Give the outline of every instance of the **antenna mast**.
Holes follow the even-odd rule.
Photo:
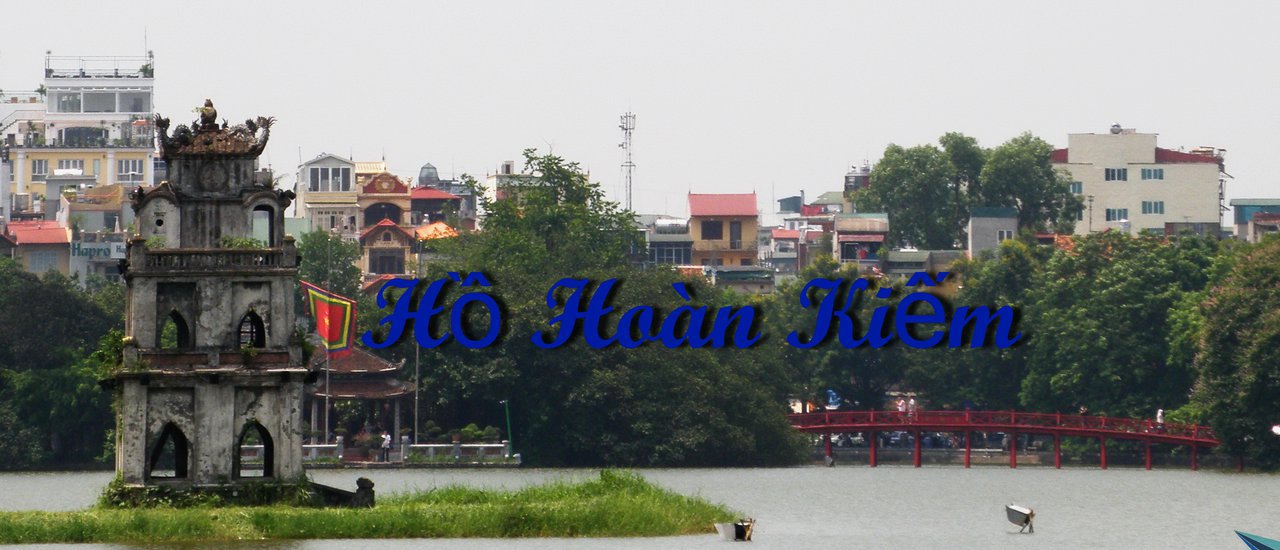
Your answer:
[[[628,211],[632,211],[632,173],[635,166],[632,160],[632,135],[635,128],[635,115],[629,111],[620,117],[620,123],[619,127],[623,133],[623,142],[619,145],[624,151],[624,161],[621,166],[625,174],[625,206]]]

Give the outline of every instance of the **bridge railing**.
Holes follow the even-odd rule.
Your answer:
[[[917,411],[831,411],[788,415],[791,422],[796,427],[811,428],[826,425],[857,426],[873,426],[879,429],[891,429],[895,427],[927,426],[935,428],[983,429],[1024,427],[1032,429],[1041,428],[1075,429],[1124,433],[1146,433],[1216,441],[1216,436],[1211,428],[1205,426],[1169,423],[1158,423],[1152,420],[1053,413],[1034,413],[1011,411]]]

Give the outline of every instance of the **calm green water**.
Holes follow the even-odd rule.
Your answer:
[[[646,478],[676,491],[720,502],[759,520],[752,548],[1023,549],[1143,548],[1244,549],[1233,528],[1280,539],[1280,476],[1179,470],[1004,468],[984,468],[882,466],[878,468],[846,466],[834,468],[640,470]],[[548,549],[725,548],[728,543],[709,535],[651,539],[478,539],[415,541],[316,541],[243,544],[234,548],[309,549],[406,548],[483,549],[493,548]],[[380,494],[458,484],[474,486],[515,488],[555,478],[579,478],[596,475],[592,470],[494,470],[314,471],[316,481],[340,487],[354,487],[355,478],[364,474],[375,481]],[[0,509],[70,510],[90,506],[111,473],[0,474]],[[1003,518],[1005,503],[1028,505],[1037,511],[1036,534],[1023,536]],[[68,548],[125,548],[81,545]]]

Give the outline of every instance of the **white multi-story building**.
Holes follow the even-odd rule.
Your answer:
[[[337,232],[353,239],[359,228],[358,223],[357,186],[356,182],[357,167],[354,161],[332,154],[322,153],[315,158],[300,165],[298,170],[296,191],[299,217],[309,219],[309,230],[327,230]]]
[[[0,95],[0,146],[10,149],[7,160],[10,186],[0,191],[0,196],[14,194],[14,200],[1,202],[5,215],[26,210],[41,211],[41,197],[56,205],[63,186],[55,181],[58,177],[89,178],[87,185],[119,184],[133,186],[151,183],[154,171],[153,120],[154,65],[152,55],[135,57],[46,57],[43,83],[33,92],[7,93]]]
[[[1069,134],[1067,148],[1055,150],[1052,155],[1053,166],[1066,170],[1072,179],[1071,190],[1080,196],[1085,205],[1075,229],[1076,234],[1112,229],[1133,234],[1145,231],[1164,233],[1167,223],[1220,226],[1222,193],[1220,176],[1225,150],[1206,147],[1184,152],[1157,147],[1157,135],[1140,133],[1114,125],[1108,134]]]

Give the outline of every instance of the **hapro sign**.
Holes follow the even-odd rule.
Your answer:
[[[71,257],[91,260],[126,259],[126,244],[122,242],[73,242],[71,245]]]

